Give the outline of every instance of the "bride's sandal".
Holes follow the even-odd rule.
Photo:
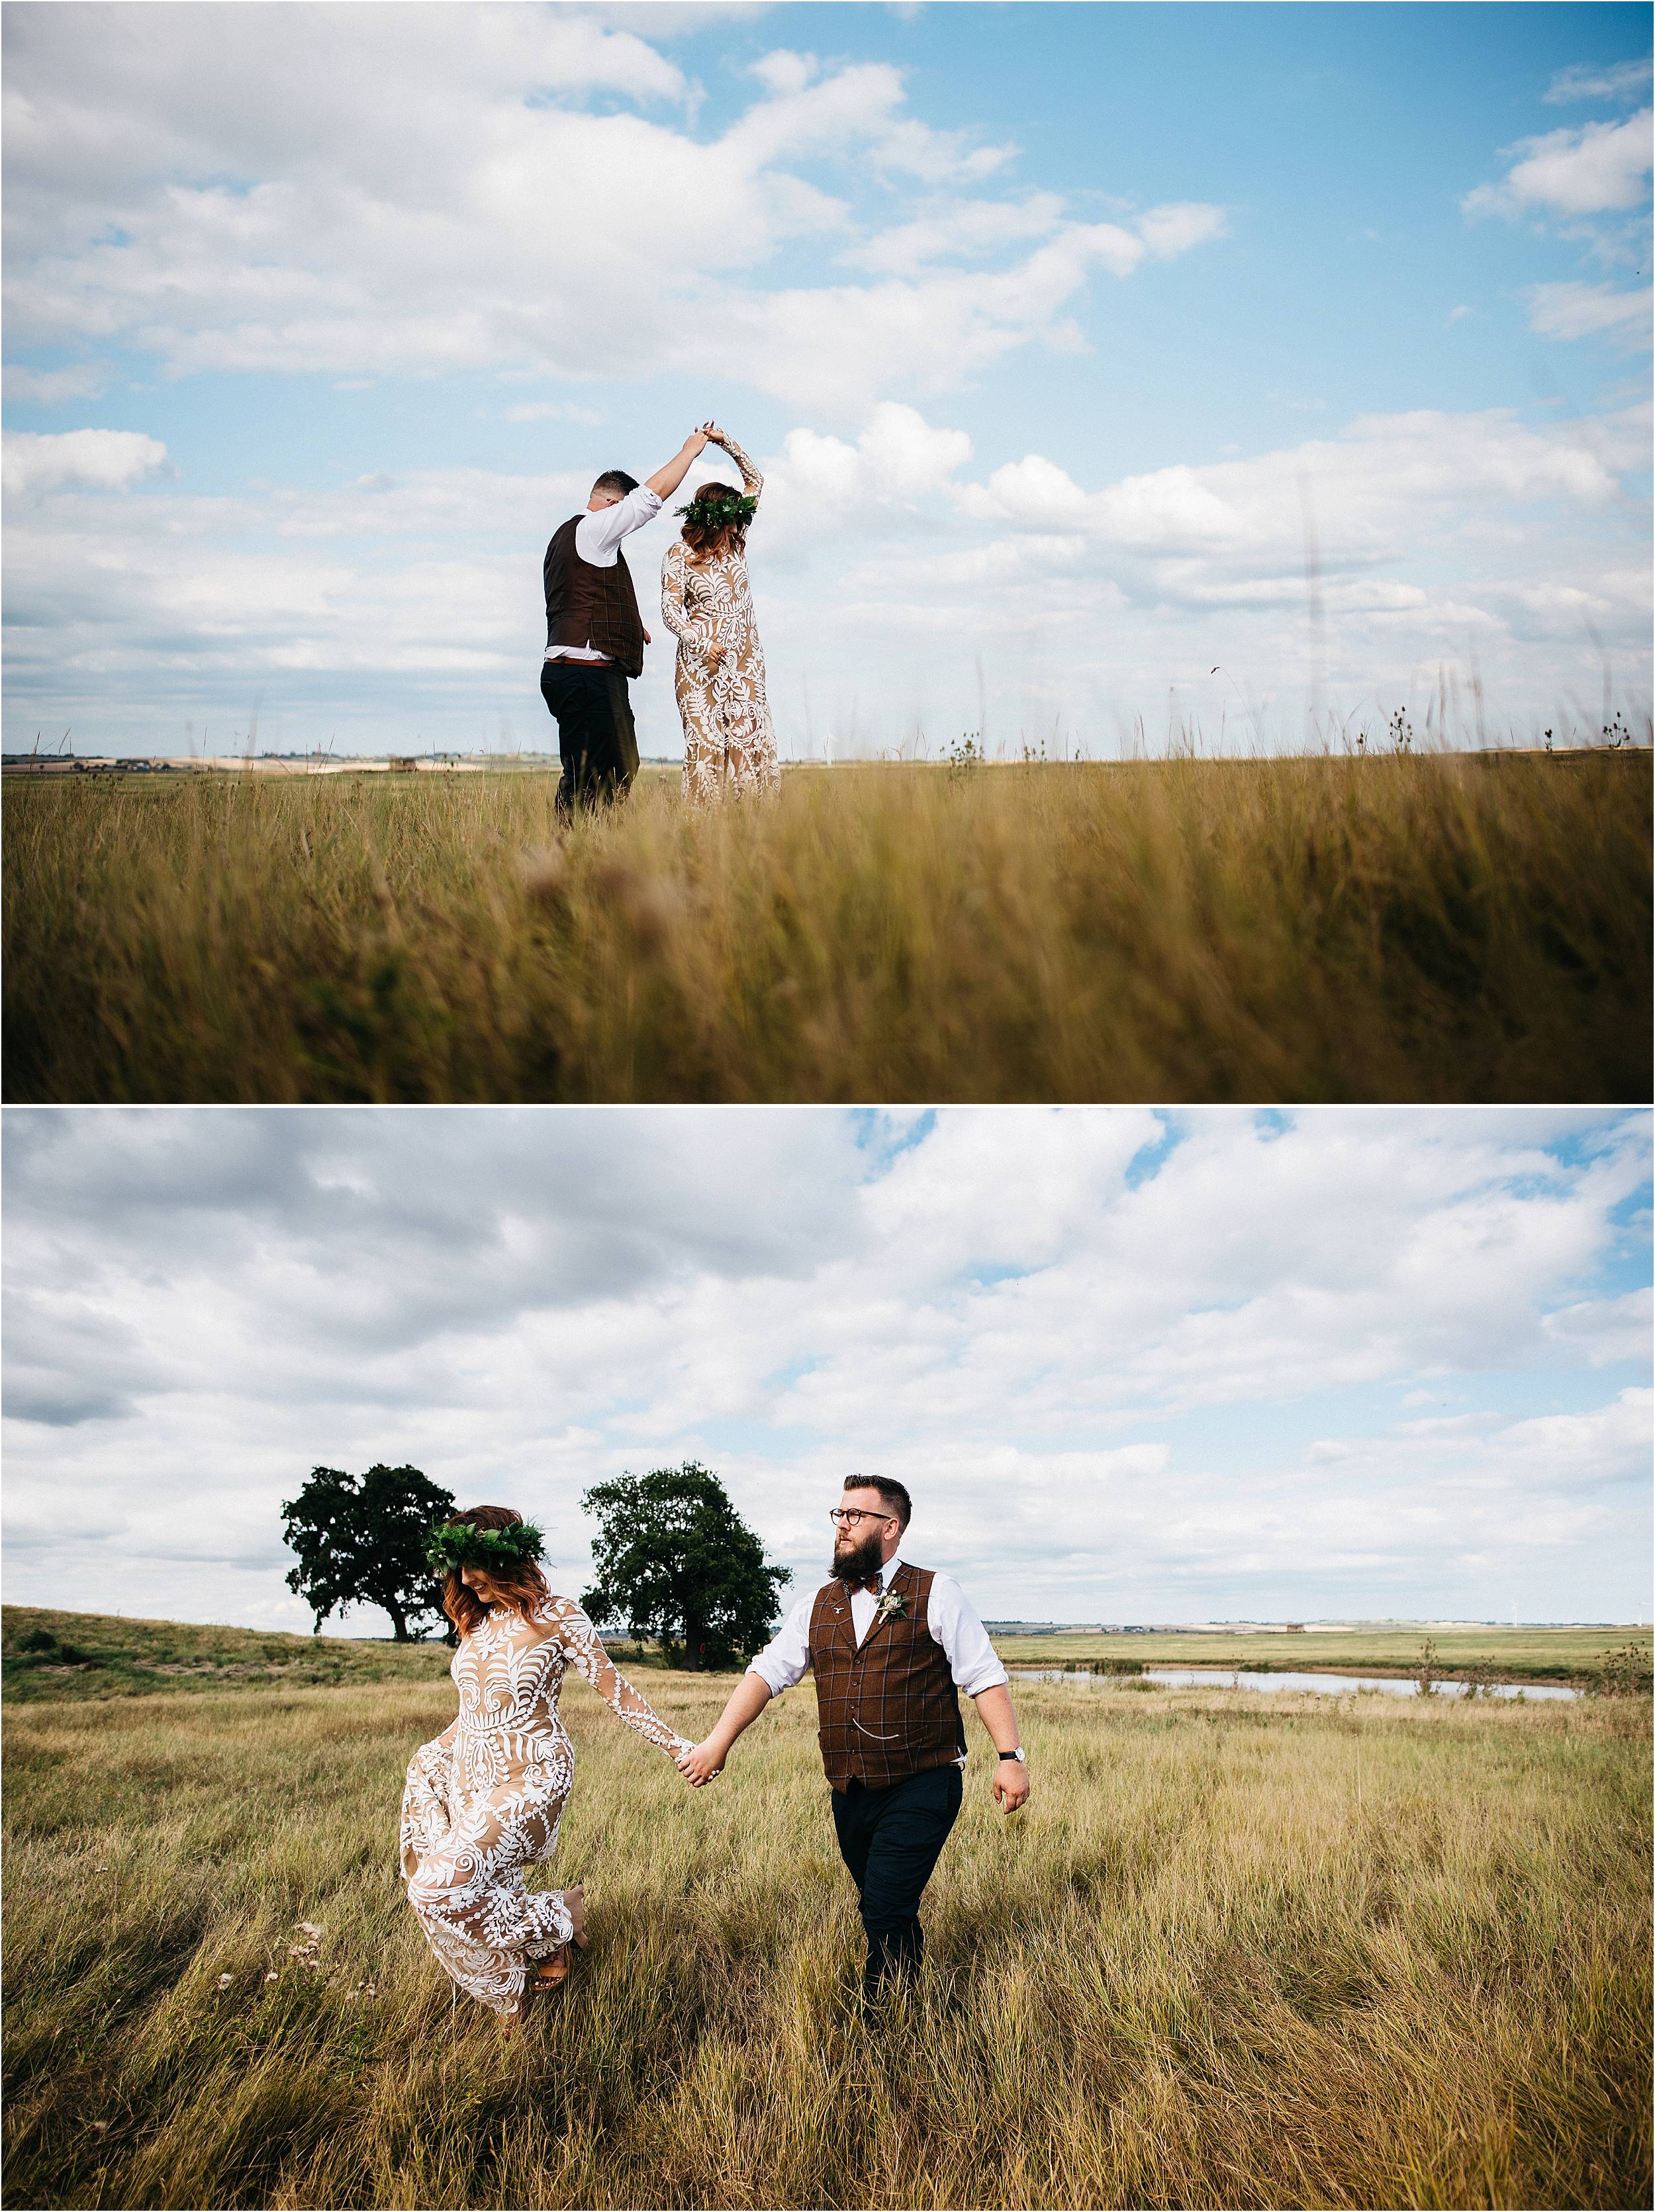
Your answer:
[[[546,1958],[527,1962],[523,1983],[515,2012],[503,2016],[508,2034],[517,2031],[533,2008],[535,2001],[561,1985],[567,1979],[569,1970],[569,1947],[565,1946]]]

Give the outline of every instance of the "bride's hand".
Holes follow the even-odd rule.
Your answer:
[[[727,449],[728,442],[727,435],[716,425],[709,422],[704,428],[709,442],[715,443]]]

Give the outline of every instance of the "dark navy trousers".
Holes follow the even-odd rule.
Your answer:
[[[835,1826],[841,1854],[857,1886],[868,1948],[864,1978],[864,2002],[873,2002],[890,1976],[914,1973],[923,1953],[919,1913],[922,1894],[962,1806],[963,1782],[960,1766],[950,1764],[910,1777],[887,1787],[870,1788],[856,1781],[831,1793]]]
[[[639,768],[636,736],[626,677],[612,664],[558,659],[543,662],[541,685],[543,697],[557,726],[563,773],[554,802],[557,815],[568,820],[575,808],[611,803],[625,795]]]

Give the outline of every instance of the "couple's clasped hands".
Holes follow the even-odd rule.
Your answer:
[[[725,1753],[709,1741],[677,1755],[678,1768],[692,1787],[703,1787],[719,1776],[723,1767]]]
[[[725,434],[710,420],[694,429],[685,442],[685,448],[693,457],[699,454],[710,443],[725,446]]]

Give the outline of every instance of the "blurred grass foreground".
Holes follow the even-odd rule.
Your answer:
[[[515,2039],[448,1985],[421,1940],[395,1875],[396,1814],[405,1759],[453,1713],[441,1651],[377,1646],[333,1686],[302,1680],[305,1640],[36,1613],[8,1618],[8,1646],[37,1667],[40,1696],[13,1711],[7,1730],[6,2107],[9,2200],[18,2206],[495,2207],[1640,2206],[1650,2202],[1650,1711],[1647,1693],[1543,1705],[1069,1682],[1018,1686],[1036,1796],[1012,1823],[988,1802],[989,1753],[976,1722],[965,1809],[927,1896],[928,1965],[913,2008],[871,2035],[855,2013],[860,1944],[850,1883],[837,1859],[807,1688],[765,1715],[714,1789],[694,1794],[577,1682],[566,1693],[579,1777],[555,1862],[535,1881],[587,1881],[593,1940],[562,1994]],[[677,1728],[704,1735],[732,1681],[654,1669],[647,1693]],[[76,1668],[119,1654],[179,1674],[166,1693],[75,1698]]]
[[[1596,1101],[1649,1095],[1650,754],[1550,757],[1490,754],[790,770],[774,801],[692,813],[666,775],[645,776],[622,812],[559,835],[551,775],[12,780],[5,817],[6,1042],[13,1101],[968,1100]]]

